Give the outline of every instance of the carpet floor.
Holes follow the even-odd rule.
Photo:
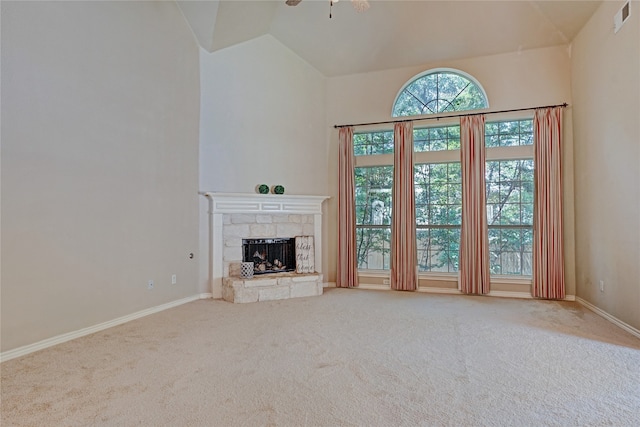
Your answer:
[[[575,303],[382,291],[327,289],[324,296],[248,304],[233,304],[218,300],[196,301],[1,364],[1,426],[13,426],[640,426],[640,340]]]

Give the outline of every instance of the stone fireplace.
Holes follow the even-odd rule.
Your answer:
[[[210,201],[210,210],[212,230],[212,272],[211,276],[212,288],[221,287],[224,300],[235,302],[252,302],[322,294],[322,203],[328,198],[324,196],[279,195],[225,193],[203,193]],[[270,242],[294,239],[302,236],[308,237],[313,242],[314,266],[313,271],[301,274],[295,273],[295,265],[287,266],[292,262],[278,259],[277,263],[282,263],[288,272],[273,272],[276,274],[259,274],[249,279],[240,278],[240,263],[244,261],[252,261],[257,250],[259,258],[263,251],[261,246],[256,246],[251,250],[250,259],[246,259],[247,243],[259,245],[263,242]],[[266,261],[271,265],[276,264],[273,258]]]

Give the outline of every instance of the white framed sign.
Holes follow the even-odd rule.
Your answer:
[[[296,273],[315,273],[315,261],[314,240],[314,236],[295,236]]]

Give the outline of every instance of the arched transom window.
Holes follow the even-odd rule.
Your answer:
[[[442,70],[431,70],[418,76],[405,85],[396,98],[392,113],[393,117],[432,114],[481,109],[488,107],[488,102],[484,91],[478,82],[470,76],[458,71]]]

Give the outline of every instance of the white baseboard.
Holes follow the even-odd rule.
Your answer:
[[[102,323],[75,331],[63,334],[14,349],[0,353],[0,363],[19,357],[78,338],[88,335],[116,326],[123,324],[136,319],[197,300],[202,299],[211,298],[211,294],[204,293],[181,299],[143,310]]]
[[[488,296],[499,297],[509,298],[530,299],[537,299],[532,296],[530,292],[503,291],[490,291]],[[561,301],[575,301],[575,295],[565,295],[565,298]]]
[[[353,289],[373,290],[391,290],[390,285],[370,284],[363,283],[359,283],[357,287]]]
[[[633,327],[622,321],[618,319],[614,316],[601,309],[587,301],[581,298],[577,297],[575,300],[580,304],[607,320],[619,327],[639,338],[640,338],[640,330]]]

